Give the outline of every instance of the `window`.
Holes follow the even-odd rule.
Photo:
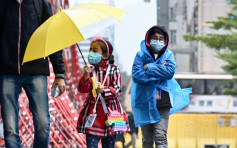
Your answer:
[[[170,8],[170,13],[169,11],[170,15],[169,13],[169,19],[172,21],[176,20],[175,19],[175,17],[174,8]]]
[[[176,30],[171,30],[171,35],[170,33],[171,37],[171,41],[170,39],[171,44],[176,44]]]

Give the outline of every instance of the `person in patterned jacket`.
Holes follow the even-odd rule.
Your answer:
[[[100,99],[96,102],[97,98],[93,97],[92,91],[93,87],[91,78],[93,69],[90,65],[85,65],[84,69],[84,73],[79,82],[78,88],[79,92],[84,93],[88,93],[87,98],[80,112],[78,120],[77,128],[78,132],[86,134],[86,138],[87,146],[89,148],[95,147],[96,148],[98,147],[98,143],[101,139],[102,143],[102,147],[111,148],[115,147],[116,133],[112,130],[111,126],[106,126],[107,115],[103,109],[103,105],[100,100]],[[102,39],[99,39],[92,41],[88,58],[89,63],[93,65],[94,69],[93,75],[95,75],[95,77],[102,85],[104,81],[104,85],[100,86],[96,89],[97,93],[101,95],[105,101],[106,107],[108,107],[112,110],[115,110],[122,113],[126,122],[127,129],[129,130],[128,123],[125,111],[121,107],[118,97],[120,95],[122,88],[122,78],[118,66],[114,65],[114,58],[112,54],[113,50],[112,46],[109,42]],[[96,117],[91,127],[86,127],[85,125],[90,115],[95,113],[93,110],[95,106],[96,112]],[[108,75],[106,78],[106,72]]]

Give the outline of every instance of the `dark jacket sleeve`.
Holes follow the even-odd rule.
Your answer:
[[[0,41],[2,40],[2,36],[3,32],[2,33],[3,29],[3,25],[4,21],[3,19],[5,11],[5,6],[6,8],[5,4],[5,0],[0,0]],[[0,42],[1,45],[2,42]]]
[[[54,72],[56,74],[63,74],[65,73],[64,62],[63,58],[63,54],[62,50],[60,51],[59,51],[49,56],[50,62],[52,63]],[[51,5],[47,0],[43,0],[44,10],[43,17],[43,21],[45,21],[50,17],[54,14],[53,13]]]

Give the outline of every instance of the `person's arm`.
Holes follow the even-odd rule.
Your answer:
[[[55,75],[55,78],[59,78],[64,79],[65,70],[64,66],[64,62],[63,58],[62,51],[59,51],[49,56],[50,61],[52,64]]]
[[[53,66],[54,74],[55,72],[55,77],[56,79],[59,78],[63,79],[64,77],[65,70],[64,66],[63,53],[62,51],[59,51],[55,53],[50,55],[49,58]],[[52,7],[50,3],[50,2],[46,1],[48,0],[43,0],[43,21],[47,21],[46,20],[53,15]]]
[[[173,74],[174,75],[176,70],[176,66],[175,59],[173,53],[167,58],[168,59],[164,61],[166,62],[162,64],[152,63],[147,64],[147,67],[146,74],[152,77],[161,78],[159,79],[164,79],[168,80],[173,78]]]
[[[142,61],[142,57],[139,52],[138,54],[137,52],[137,54],[134,60],[132,70],[132,75],[133,81],[139,84],[143,84],[154,83],[156,81],[160,80],[160,78],[154,77],[147,75],[143,68],[144,64]]]
[[[112,78],[110,79],[112,82],[111,81],[112,85],[113,86],[104,86],[104,90],[102,94],[102,95],[104,98],[105,99],[117,97],[121,94],[122,86],[122,79],[120,71],[118,67],[117,66],[113,67],[112,66],[110,67],[111,69],[110,71],[112,72],[107,76]]]
[[[54,85],[59,85],[60,90],[61,94],[65,91],[65,85],[64,76],[65,72],[64,63],[62,52],[63,51],[59,51],[49,56],[50,61],[52,64],[55,75],[55,80],[52,87],[56,86]],[[53,13],[51,5],[47,0],[43,0],[43,22],[47,20],[47,19],[53,15]]]
[[[78,91],[82,93],[87,93],[93,89],[93,87],[91,77],[92,69],[89,65],[85,65],[84,68],[84,73],[80,80],[79,81],[78,87]]]
[[[78,91],[81,93],[87,93],[92,90],[93,87],[91,82],[91,78],[89,76],[87,80],[84,80],[84,74],[79,81],[78,87]]]
[[[57,52],[49,56],[49,58],[52,64],[54,73],[55,73],[55,79],[53,83],[53,84],[52,88],[53,87],[57,85],[59,86],[61,94],[65,91],[65,83],[64,76],[65,71],[63,58],[62,51],[58,51],[60,52]]]

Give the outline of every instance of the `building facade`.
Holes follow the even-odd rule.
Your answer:
[[[211,29],[211,24],[206,23],[204,22],[217,20],[218,17],[222,16],[226,16],[231,9],[231,7],[226,0],[168,0],[166,1],[158,0],[157,4],[158,20],[158,24],[165,26],[168,30],[170,37],[170,43],[169,47],[174,53],[176,58],[177,66],[177,72],[184,72],[207,73],[225,73],[221,68],[225,63],[224,61],[216,57],[216,51],[207,47],[203,43],[195,41],[190,42],[186,42],[183,37],[185,35],[189,35],[204,36],[208,34],[215,33],[217,32],[216,30]],[[222,30],[218,30],[219,33],[227,33],[226,31]],[[168,17],[168,23],[166,22]]]
[[[215,33],[222,34],[227,34],[228,32],[222,29],[218,30],[219,31],[211,29],[211,24],[205,23],[208,21],[214,21],[218,19],[216,18],[223,16],[227,16],[227,14],[231,9],[231,5],[225,0],[197,0],[196,2],[198,5],[198,7],[194,13],[197,13],[197,33],[194,35],[204,36],[208,34],[217,34]],[[198,50],[197,54],[198,64],[197,68],[198,72],[203,73],[225,73],[221,67],[221,66],[226,65],[224,61],[216,57],[216,51],[207,47],[203,44],[199,42],[200,43],[197,43],[196,47]]]

